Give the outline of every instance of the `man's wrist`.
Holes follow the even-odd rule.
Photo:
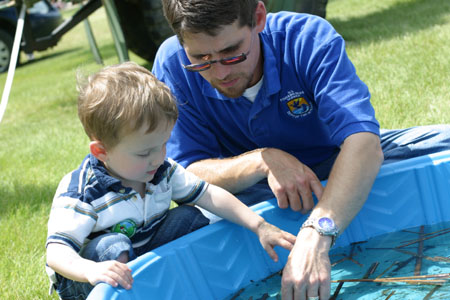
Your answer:
[[[300,230],[300,231],[305,228],[313,228],[319,235],[324,236],[329,236],[331,239],[331,244],[330,248],[333,246],[339,233],[339,229],[332,218],[326,217],[315,218],[313,217],[309,217],[303,224]]]
[[[314,245],[319,252],[324,251],[328,251],[331,249],[332,245],[332,238],[333,237],[329,236],[320,235],[314,228],[310,227],[305,227],[300,230],[298,236],[297,235],[297,240],[301,239],[305,242],[309,244]]]
[[[271,148],[260,148],[253,151],[253,152],[257,153],[258,157],[259,164],[258,165],[257,172],[265,178],[268,176],[270,170],[266,163],[264,159],[264,155],[265,155],[270,152],[271,152]]]

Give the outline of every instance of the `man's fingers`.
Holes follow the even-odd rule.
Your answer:
[[[308,188],[300,188],[300,192],[302,203],[302,210],[304,211],[308,211],[312,209],[314,205],[313,197],[311,191],[308,186]]]
[[[318,179],[316,180],[312,180],[310,184],[310,186],[312,190],[316,196],[318,200],[320,200],[322,196],[324,188],[320,181]]]
[[[282,290],[281,288],[282,296],[282,300],[293,300],[294,298],[294,293],[293,295],[294,290],[293,286],[290,284],[282,284]]]
[[[328,283],[326,284],[322,283],[319,288],[319,290],[320,300],[328,300],[330,296],[330,289],[331,291],[330,283]]]
[[[289,205],[288,200],[285,193],[275,193],[275,195],[277,199],[278,206],[283,209],[287,208]]]
[[[302,200],[297,190],[297,187],[293,186],[295,187],[291,188],[287,191],[287,195],[290,208],[295,211],[299,211],[301,210],[303,206],[302,204]]]
[[[307,289],[307,300],[308,298],[309,297],[315,297],[319,296],[319,282],[317,281],[310,281],[308,286]]]

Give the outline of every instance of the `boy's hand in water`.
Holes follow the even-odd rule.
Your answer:
[[[289,233],[284,231],[273,225],[265,221],[263,221],[258,227],[256,234],[258,235],[260,242],[271,258],[276,262],[278,261],[278,256],[274,250],[274,247],[278,245],[290,251],[293,247],[296,240],[295,236]]]

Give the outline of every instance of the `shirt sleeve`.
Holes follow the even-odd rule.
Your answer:
[[[379,124],[375,117],[375,111],[370,101],[371,96],[368,87],[359,77],[353,64],[346,53],[345,41],[326,20],[318,18],[311,18],[309,23],[316,23],[305,27],[307,32],[302,35],[303,39],[297,40],[296,47],[299,51],[299,72],[305,75],[306,81],[310,83],[310,88],[319,109],[319,116],[329,128],[331,138],[336,145],[340,145],[349,135],[359,132],[370,132],[379,135]]]
[[[48,225],[48,232],[46,246],[50,243],[58,243],[66,245],[72,248],[77,252],[80,251],[86,239],[93,229],[97,220],[97,214],[92,206],[82,201],[82,195],[74,191],[68,191],[68,187],[70,183],[72,174],[70,174],[65,176],[59,185],[52,204]]]
[[[169,160],[172,165],[169,171],[168,176],[168,180],[172,187],[172,200],[179,204],[193,204],[197,202],[200,197],[204,194],[208,187],[208,183],[202,180],[192,173],[185,170],[182,166],[178,164],[173,160],[169,159]]]

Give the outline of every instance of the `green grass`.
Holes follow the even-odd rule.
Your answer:
[[[102,67],[95,63],[86,39],[83,26],[79,25],[64,36],[55,48],[41,53],[36,53],[36,60],[17,69],[8,106],[0,127],[0,229],[0,299],[58,299],[47,295],[48,281],[44,271],[46,226],[53,194],[62,176],[76,167],[88,151],[88,141],[77,118],[76,101],[75,71],[80,67],[90,73]],[[450,108],[448,104],[450,91],[450,1],[444,0],[330,0],[327,11],[327,18],[346,39],[348,53],[360,76],[369,86],[378,118],[383,128],[395,128],[436,123],[450,123]],[[103,9],[89,17],[105,64],[116,64],[118,60]],[[150,68],[150,65],[131,53],[131,59]],[[0,85],[2,90],[7,74],[1,74]]]
[[[448,104],[450,91],[450,2],[445,0],[368,0],[364,1],[352,0],[336,0],[328,3],[327,18],[343,36],[346,40],[349,55],[355,65],[359,76],[367,83],[372,94],[372,102],[376,110],[378,120],[383,128],[399,128],[408,126],[450,122],[450,108]]]
[[[45,243],[48,215],[55,188],[64,174],[76,167],[88,151],[88,140],[77,118],[76,99],[75,73],[78,68],[90,72],[97,70],[102,66],[96,64],[90,51],[82,23],[65,35],[55,48],[36,54],[36,60],[25,64],[16,70],[8,106],[0,127],[0,227],[2,231],[0,238],[0,299],[58,299],[47,296],[48,281],[43,267],[45,263]],[[118,60],[103,8],[89,18],[105,64],[118,64]],[[131,59],[149,67],[144,60],[130,54]],[[0,85],[3,89],[7,74],[1,74]],[[72,15],[74,11],[67,11],[65,15]]]

